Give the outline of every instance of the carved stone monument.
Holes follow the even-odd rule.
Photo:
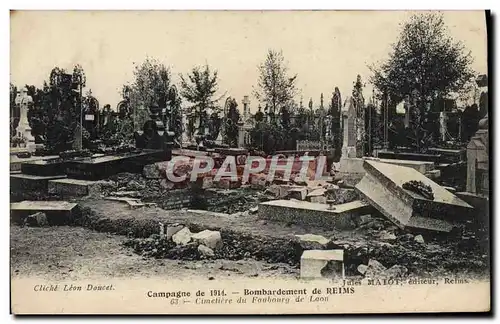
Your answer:
[[[485,196],[489,196],[489,145],[488,122],[488,115],[479,121],[479,129],[471,139],[467,147],[467,172],[466,191],[472,193]]]
[[[140,149],[146,149],[161,150],[165,152],[164,160],[170,160],[171,156],[171,151],[173,144],[174,133],[167,130],[164,124],[159,117],[161,110],[158,106],[150,107],[150,117],[151,119],[145,122],[142,131],[135,132],[136,147]]]
[[[29,124],[28,117],[28,109],[33,103],[32,97],[27,94],[27,89],[23,88],[17,95],[15,99],[15,104],[19,106],[20,110],[20,116],[19,123],[16,129],[16,135],[24,140],[26,144],[26,149],[30,152],[34,152],[36,148],[35,143],[35,139],[31,132],[31,128]]]
[[[348,110],[344,113],[343,118],[343,139],[342,154],[342,158],[356,158],[356,144],[357,140],[356,123],[356,119],[357,115],[353,98],[349,98],[347,102],[348,106]]]

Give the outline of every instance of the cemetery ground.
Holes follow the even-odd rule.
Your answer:
[[[378,213],[358,219],[354,228],[341,230],[314,224],[298,224],[261,219],[256,209],[260,202],[277,199],[265,188],[212,189],[211,203],[202,210],[195,210],[193,206],[167,210],[161,207],[171,203],[172,195],[165,195],[166,190],[157,190],[154,184],[138,175],[122,174],[113,178],[113,184],[131,195],[156,204],[133,209],[124,201],[108,200],[105,186],[97,195],[66,199],[79,204],[70,224],[42,227],[11,225],[11,262],[12,276],[39,276],[54,279],[121,277],[204,278],[208,280],[237,277],[272,277],[299,278],[301,255],[305,249],[344,249],[345,276],[363,278],[360,267],[377,261],[386,269],[392,269],[400,276],[436,277],[453,275],[478,278],[489,277],[488,231],[484,224],[471,221],[465,222],[459,232],[443,234],[430,233],[419,235],[400,229]],[[195,244],[176,245],[161,235],[160,224],[164,225],[167,237],[169,228],[188,228],[192,234],[206,230],[220,232],[221,244],[213,249],[213,254],[202,254]],[[336,196],[337,204],[359,199],[349,190],[343,195]],[[191,189],[172,190],[185,196]],[[306,234],[316,235],[313,239],[303,239]]]

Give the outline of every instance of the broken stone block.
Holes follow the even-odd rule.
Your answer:
[[[379,233],[378,238],[383,241],[392,241],[396,240],[397,237],[396,236],[394,233],[392,233],[385,231],[383,231]]]
[[[331,240],[329,240],[323,236],[319,235],[311,234],[306,234],[302,235],[294,235],[300,240],[301,244],[302,247],[307,250],[320,250],[324,248],[329,242]]]
[[[309,198],[309,201],[312,203],[327,204],[327,198],[323,196],[314,196]]]
[[[362,180],[356,185],[356,189],[369,203],[400,228],[422,229],[445,232],[450,232],[453,228],[452,223],[460,217],[467,217],[473,209],[470,205],[414,169],[406,167],[371,161],[365,161],[364,166],[366,173]],[[402,188],[403,184],[410,181],[419,181],[430,187],[435,199],[429,199],[415,192]]]
[[[343,279],[345,275],[343,260],[343,250],[307,250],[302,253],[300,264],[300,277],[304,279],[324,278],[335,279]]]
[[[326,189],[324,188],[320,188],[318,189],[314,189],[306,195],[308,196],[306,197],[313,197],[324,196],[326,193]]]
[[[254,214],[258,213],[258,206],[256,206],[251,208],[250,207],[249,212],[250,214]]]
[[[229,178],[222,178],[218,181],[214,181],[213,183],[216,188],[227,189],[233,189],[237,188],[241,186],[241,183],[238,181],[234,181]]]
[[[408,270],[406,267],[398,265],[394,265],[394,266],[390,268],[384,272],[384,277],[391,279],[394,278],[401,278],[405,276],[408,271]]]
[[[280,186],[275,184],[273,184],[267,188],[265,192],[266,192],[270,193],[276,197],[279,197],[280,193]]]
[[[414,237],[414,241],[421,244],[425,244],[425,243],[424,239],[422,235],[418,235]]]
[[[173,239],[172,238],[172,236],[177,233],[184,228],[184,226],[179,224],[170,224],[172,225],[167,225],[166,232],[166,236],[167,240]]]
[[[207,176],[203,178],[202,183],[202,189],[206,189],[214,187],[213,177]]]
[[[307,195],[307,188],[294,188],[289,190],[288,195],[290,198],[300,200],[305,200]]]
[[[280,185],[279,188],[279,193],[277,197],[279,199],[285,198],[288,197],[289,193],[290,190],[293,189],[297,188],[306,189],[307,192],[307,190],[306,188],[298,186],[284,185]]]
[[[387,269],[386,267],[376,260],[374,259],[370,259],[366,268],[362,267],[362,270],[364,270],[364,276],[368,278],[372,278],[381,277],[383,274]],[[358,272],[360,270],[359,266],[358,268]]]
[[[178,233],[173,234],[172,238],[173,242],[177,244],[178,245],[185,245],[189,243],[192,239],[193,234],[190,232],[189,228],[185,227],[184,228],[177,232]]]
[[[40,227],[49,226],[46,214],[42,212],[38,212],[36,213],[28,216],[25,220],[25,225],[35,227]]]
[[[200,253],[202,255],[209,258],[212,257],[216,256],[215,255],[214,251],[210,248],[202,244],[198,246],[198,250]]]
[[[212,249],[214,249],[221,246],[222,242],[222,240],[221,235],[219,231],[204,230],[204,231],[197,233],[193,234],[191,237],[193,240],[208,247]]]

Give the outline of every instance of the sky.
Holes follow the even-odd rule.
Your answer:
[[[265,60],[268,49],[282,50],[290,72],[297,75],[297,86],[300,91],[296,101],[302,97],[305,107],[311,97],[316,107],[319,103],[322,92],[327,106],[335,87],[339,87],[343,98],[349,95],[358,73],[366,83],[365,98],[370,96],[372,87],[368,82],[370,74],[369,65],[385,60],[398,36],[401,24],[413,13],[408,11],[224,11],[16,11],[11,13],[11,83],[18,86],[32,84],[41,87],[55,65],[71,71],[75,64],[81,64],[87,77],[85,92],[90,89],[101,105],[109,104],[114,108],[121,99],[120,91],[123,85],[133,81],[133,63],[140,63],[148,57],[156,59],[170,68],[174,81],[178,85],[178,75],[188,73],[194,66],[208,63],[219,75],[219,95],[233,96],[240,102],[246,94],[250,96],[250,110],[255,113],[258,103],[251,93],[258,80],[257,66]],[[472,67],[477,73],[487,73],[487,39],[484,11],[445,11],[444,18],[450,34],[456,41],[461,41],[471,53],[474,60]]]

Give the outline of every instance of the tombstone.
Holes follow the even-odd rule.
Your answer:
[[[247,120],[250,116],[250,110],[249,106],[250,102],[248,96],[244,96],[242,103],[243,103],[243,120]]]
[[[356,147],[357,139],[356,141],[357,136],[356,129],[356,112],[353,99],[351,97],[348,101],[348,108],[347,112],[343,116],[343,137],[342,158],[356,158]]]
[[[160,109],[157,105],[150,107],[150,120],[146,121],[143,126],[143,130],[135,132],[134,136],[136,141],[136,147],[140,149],[146,149],[161,150],[165,152],[164,160],[170,160],[171,156],[171,151],[173,144],[174,133],[169,131],[166,128],[164,124],[159,118]]]
[[[488,115],[479,121],[479,129],[471,139],[467,147],[467,172],[466,191],[468,192],[485,196],[489,196],[489,145],[488,122]]]
[[[81,124],[77,124],[77,125],[75,128],[73,136],[73,140],[72,149],[75,150],[82,150],[83,146],[82,126]]]
[[[29,108],[33,103],[32,97],[27,94],[27,89],[23,88],[21,92],[18,93],[15,99],[15,104],[19,106],[20,114],[19,123],[16,129],[16,136],[17,136],[25,140],[26,145],[26,149],[30,152],[34,152],[36,148],[35,143],[35,139],[32,134],[28,119],[28,112]]]
[[[362,199],[378,210],[383,215],[403,230],[407,229],[421,231],[429,231],[450,232],[455,222],[468,219],[472,214],[474,208],[441,186],[414,169],[397,165],[365,160],[363,164],[366,173],[363,178],[355,187]],[[433,194],[431,198],[422,191],[409,190],[407,184],[412,181],[416,181],[429,188]]]
[[[441,141],[445,142],[447,138],[447,131],[448,133],[447,126],[448,117],[446,113],[447,112],[440,112],[439,117],[440,129],[440,133]]]

